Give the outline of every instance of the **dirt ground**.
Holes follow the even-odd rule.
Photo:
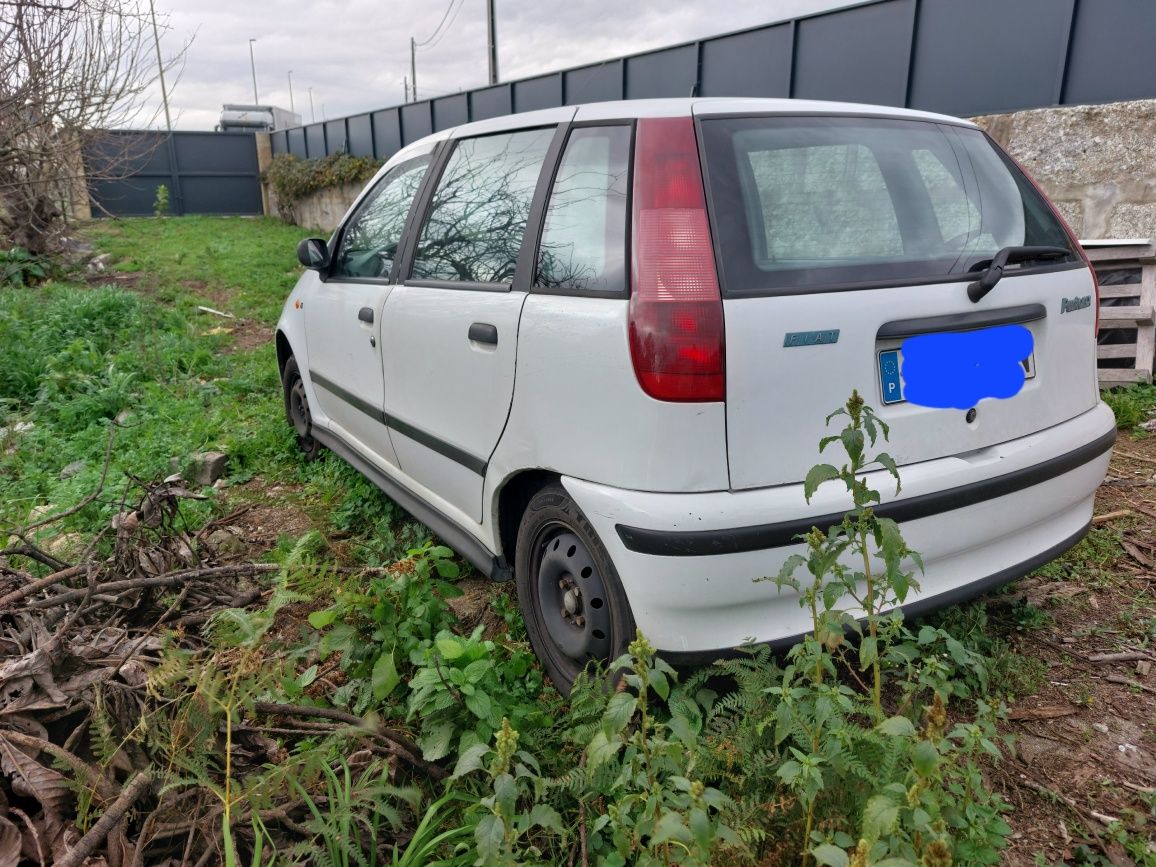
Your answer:
[[[1015,736],[1015,755],[993,772],[996,783],[1015,810],[1007,819],[1016,833],[1004,857],[1008,864],[1037,864],[1037,852],[1050,864],[1068,862],[1156,864],[1156,848],[1138,862],[1108,831],[1112,820],[1119,820],[1141,840],[1156,833],[1153,788],[1156,784],[1156,550],[1156,436],[1138,440],[1121,433],[1108,476],[1096,497],[1097,531],[1080,556],[1046,568],[1015,585],[1013,594],[1041,613],[1039,625],[1012,636],[1015,649],[1040,667],[1036,692],[1015,700],[1005,731]]]

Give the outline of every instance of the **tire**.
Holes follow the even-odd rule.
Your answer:
[[[295,430],[297,443],[306,461],[315,461],[320,457],[322,446],[311,434],[312,428],[311,412],[298,365],[294,357],[290,356],[285,365],[282,374],[283,393],[287,422]]]
[[[560,694],[568,695],[577,677],[591,661],[605,665],[624,653],[636,630],[629,604],[614,565],[591,525],[562,486],[553,482],[532,497],[521,519],[516,545],[515,577],[519,601],[532,647]]]

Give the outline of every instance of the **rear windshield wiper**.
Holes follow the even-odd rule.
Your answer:
[[[985,269],[980,278],[968,286],[968,296],[972,302],[978,302],[990,292],[1002,278],[1004,269],[1007,264],[1044,259],[1052,259],[1071,256],[1073,252],[1066,248],[1051,246],[1010,246],[999,250],[991,260],[977,263],[971,267],[970,271]]]

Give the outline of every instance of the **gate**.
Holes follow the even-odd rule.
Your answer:
[[[263,213],[256,141],[254,133],[176,131],[170,134],[156,131],[100,131],[87,140],[84,150],[85,170],[93,216],[133,216],[153,214],[158,186],[167,186],[169,194],[169,214],[259,215]]]

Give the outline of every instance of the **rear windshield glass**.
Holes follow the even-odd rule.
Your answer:
[[[1007,246],[1058,246],[1072,249],[1066,231],[1024,175],[978,130],[920,121],[852,118],[753,117],[704,119],[702,124],[712,211],[727,292],[765,294],[805,292],[859,285],[948,280],[970,272]],[[1022,263],[1019,268],[1057,264],[1052,260]],[[1067,263],[1080,262],[1073,251]]]

